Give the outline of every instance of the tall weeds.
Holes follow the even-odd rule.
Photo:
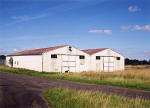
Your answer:
[[[52,107],[53,108],[149,108],[150,106],[150,101],[143,100],[138,98],[137,99],[133,99],[125,98],[117,96],[109,95],[102,93],[97,92],[83,91],[79,91],[66,89],[62,89],[58,88],[59,89],[54,89],[46,91],[44,94],[44,95],[49,102]]]

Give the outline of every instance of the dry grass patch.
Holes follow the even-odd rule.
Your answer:
[[[43,73],[30,70],[24,69],[12,68],[5,66],[0,66],[0,71],[12,73],[21,74],[36,76],[45,78],[49,78],[65,80],[80,82],[88,83],[93,84],[100,84],[104,85],[117,86],[127,88],[139,89],[144,90],[150,90],[150,67],[148,66],[127,66],[125,71],[107,72],[91,72],[73,73],[65,73],[65,74],[53,72],[48,73],[44,72]]]

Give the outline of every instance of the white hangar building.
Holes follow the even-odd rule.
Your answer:
[[[64,46],[60,46],[45,48],[31,50],[27,50],[7,55],[6,60],[6,65],[11,66],[17,68],[23,68],[37,71],[44,72],[63,72],[61,73],[68,72],[74,72],[93,71],[105,71],[107,72],[119,70],[124,70],[124,56],[112,50],[107,48],[97,49],[81,50],[69,45],[62,45]]]

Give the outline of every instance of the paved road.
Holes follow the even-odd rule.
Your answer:
[[[150,91],[137,90],[122,88],[109,86],[99,85],[90,84],[75,82],[60,80],[54,79],[50,79],[42,78],[31,76],[22,75],[12,74],[8,73],[0,72],[0,108],[48,108],[48,104],[47,103],[42,96],[42,94],[45,90],[53,88],[57,88],[62,87],[80,90],[99,91],[105,93],[121,96],[132,98],[140,97],[141,98],[145,99],[150,100]]]
[[[48,106],[46,102],[42,97],[40,92],[35,92],[31,90],[27,90],[29,89],[23,85],[23,82],[19,82],[15,80],[15,77],[12,78],[14,79],[10,79],[9,76],[5,76],[5,74],[0,73],[0,108],[48,108]],[[34,89],[34,86],[33,87]]]

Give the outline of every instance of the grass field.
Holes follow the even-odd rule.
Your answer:
[[[58,79],[65,80],[80,82],[88,83],[93,84],[97,84],[108,85],[121,87],[128,88],[138,89],[145,90],[150,90],[150,67],[146,66],[127,66],[125,71],[120,71],[112,72],[106,73],[108,72],[91,72],[73,73],[64,73],[66,74],[58,73],[53,73],[55,72],[47,73],[43,72],[43,73],[30,70],[24,69],[12,68],[5,66],[0,66],[0,71],[6,72],[19,74],[23,74],[28,75],[41,77],[48,78]]]
[[[150,101],[148,101],[140,99],[131,99],[115,96],[105,94],[97,92],[78,91],[74,90],[63,89],[57,88],[59,89],[55,89],[49,90],[44,93],[44,97],[48,100],[49,103],[52,108],[150,108]]]

